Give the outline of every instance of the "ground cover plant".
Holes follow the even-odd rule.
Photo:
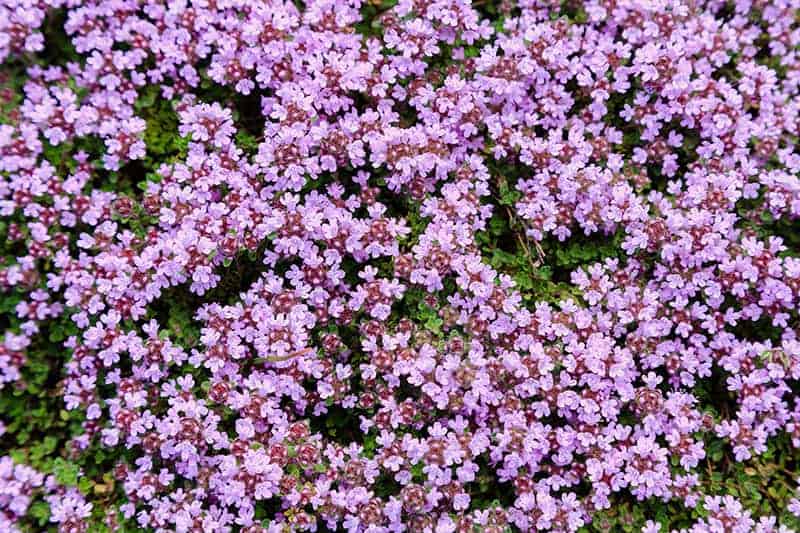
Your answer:
[[[0,0],[0,531],[275,533],[289,531],[492,533],[520,531],[774,532],[800,529],[800,339],[800,152],[800,1],[550,0]]]

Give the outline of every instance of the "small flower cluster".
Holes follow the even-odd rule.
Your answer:
[[[15,523],[17,518],[26,514],[31,501],[32,493],[44,485],[44,475],[25,465],[15,464],[9,456],[0,458],[0,526],[6,531],[16,531]]]
[[[16,525],[18,518],[26,514],[33,498],[43,495],[51,507],[50,521],[57,524],[60,531],[72,533],[83,533],[87,531],[85,519],[90,515],[92,504],[86,502],[84,496],[75,489],[67,489],[57,484],[53,476],[46,476],[30,467],[22,464],[16,464],[8,455],[0,458],[0,527],[4,531],[15,533],[20,531]]]
[[[800,449],[800,315],[800,251],[792,234],[800,217],[800,55],[800,2],[792,0],[682,1],[589,0],[570,18],[548,1],[501,2],[494,17],[466,0],[359,1],[211,0],[202,2],[5,0],[0,5],[0,62],[25,71],[19,90],[1,90],[0,171],[0,207],[9,254],[0,265],[0,292],[15,299],[0,349],[0,387],[21,386],[30,348],[56,319],[72,321],[59,391],[68,410],[82,413],[81,431],[71,437],[69,452],[77,458],[98,448],[120,459],[113,471],[123,520],[149,531],[269,533],[342,529],[351,532],[576,531],[622,498],[704,509],[704,518],[685,531],[785,531],[776,518],[755,516],[732,496],[706,492],[710,442],[719,442],[735,462],[752,461],[785,435]],[[594,237],[618,242],[617,255],[567,273],[571,297],[552,302],[520,289],[519,280],[491,264],[484,243],[506,215],[525,228],[515,236],[536,266],[548,266],[542,248]],[[39,490],[62,532],[88,531],[93,507],[76,488],[62,489],[38,472],[0,459],[0,528],[13,529]],[[51,20],[60,20],[76,60],[41,66]],[[154,98],[174,117],[174,151],[155,151]],[[178,330],[171,309],[189,311],[197,335]],[[226,280],[248,261],[257,273],[232,289]],[[505,499],[489,503],[481,491],[489,484]],[[141,191],[124,185],[141,173]],[[647,532],[668,527],[651,521]]]

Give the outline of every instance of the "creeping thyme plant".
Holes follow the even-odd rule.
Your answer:
[[[0,532],[207,532],[494,533],[542,531],[785,532],[800,529],[800,149],[800,1],[794,0],[77,0],[0,0]]]

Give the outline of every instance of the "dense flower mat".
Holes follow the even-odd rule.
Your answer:
[[[0,0],[0,291],[0,384],[0,530],[242,532],[326,531],[377,532],[635,531],[781,532],[800,526],[795,477],[800,473],[800,342],[797,338],[800,295],[800,55],[799,1],[605,0],[576,1],[331,0]]]

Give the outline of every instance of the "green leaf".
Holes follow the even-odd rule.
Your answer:
[[[71,463],[61,458],[57,458],[54,463],[54,468],[53,473],[59,483],[69,486],[77,486],[80,469],[77,465]]]
[[[37,501],[32,503],[28,510],[28,515],[33,518],[37,522],[39,526],[44,526],[49,521],[50,513],[50,509],[48,504],[42,501]]]

